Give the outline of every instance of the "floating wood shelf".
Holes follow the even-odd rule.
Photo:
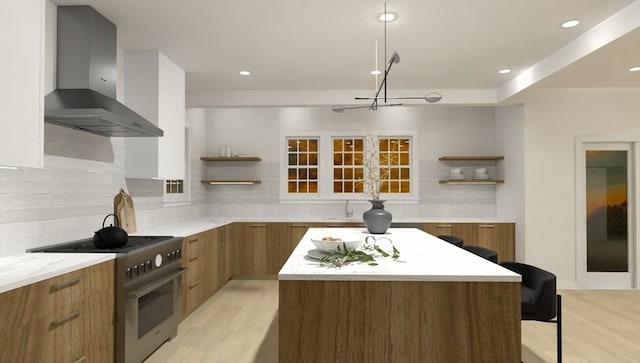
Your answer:
[[[238,157],[208,157],[204,156],[200,158],[200,159],[204,161],[221,161],[225,162],[234,161],[261,161],[261,157],[244,157],[246,156]]]
[[[489,185],[500,184],[504,183],[504,180],[496,179],[476,179],[478,180],[468,179],[459,180],[453,179],[448,179],[444,180],[440,180],[439,183],[442,184],[447,184],[462,185],[466,184],[485,185]]]
[[[505,156],[443,156],[438,159],[441,161],[490,161],[503,160]]]
[[[248,185],[261,184],[261,180],[201,180],[201,183],[205,184],[214,185]]]

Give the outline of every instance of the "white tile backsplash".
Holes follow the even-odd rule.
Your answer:
[[[122,186],[134,199],[138,229],[146,231],[153,227],[210,216],[215,217],[307,219],[345,219],[345,202],[303,203],[280,203],[279,198],[279,168],[277,151],[273,146],[278,144],[279,128],[303,126],[310,129],[319,127],[317,120],[289,120],[281,108],[258,109],[193,112],[191,119],[191,204],[187,206],[165,206],[162,201],[162,181],[124,179],[124,140],[120,138],[105,138],[49,124],[45,126],[45,168],[39,169],[0,170],[0,256],[22,252],[26,249],[48,244],[90,237],[100,228],[103,218],[113,210],[113,198]],[[415,127],[420,131],[419,202],[386,202],[386,208],[398,219],[435,218],[496,217],[496,185],[442,185],[437,180],[445,178],[451,166],[436,160],[440,155],[486,153],[492,146],[493,113],[481,108],[470,110],[453,109],[430,111],[406,110],[403,117],[415,117],[403,121],[403,127]],[[200,161],[200,156],[211,155],[219,139],[229,138],[228,132],[234,133],[229,143],[249,154],[263,156],[263,161],[249,165],[217,165]],[[200,179],[222,177],[226,179],[241,178],[261,179],[262,184],[250,186],[210,186],[201,184]],[[354,220],[361,220],[362,213],[371,207],[365,199],[350,202]],[[350,127],[342,118],[333,120],[324,120],[320,127]],[[238,130],[253,129],[252,136],[237,136]],[[303,114],[313,118],[320,114],[326,117],[326,112],[311,111]],[[231,117],[233,122],[223,126],[224,117]],[[453,143],[444,139],[453,134],[457,135]],[[490,175],[495,172],[495,166],[487,165]],[[471,137],[479,132],[483,138]],[[471,171],[474,165],[464,165]],[[375,121],[382,126],[383,119]],[[360,128],[361,121],[355,120]]]
[[[23,252],[27,249],[49,244],[91,237],[101,226],[103,218],[113,211],[113,199],[121,187],[132,186],[129,192],[134,200],[138,227],[143,228],[207,216],[208,211],[206,196],[199,182],[200,174],[194,175],[197,180],[193,185],[195,198],[189,206],[163,208],[162,197],[162,182],[129,180],[124,178],[124,143],[122,138],[106,138],[53,125],[46,124],[44,169],[0,170],[0,256]],[[193,150],[198,159],[202,150]]]

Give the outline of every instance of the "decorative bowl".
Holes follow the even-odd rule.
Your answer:
[[[345,246],[349,250],[354,250],[360,247],[364,240],[353,237],[339,236],[331,236],[327,235],[322,237],[314,237],[310,238],[312,242],[316,247],[318,249],[325,252],[333,251],[337,251],[339,247],[342,250]]]

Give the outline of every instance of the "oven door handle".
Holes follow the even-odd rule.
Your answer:
[[[183,274],[187,269],[182,267],[181,269],[171,273],[161,280],[160,281],[156,281],[150,284],[146,285],[127,294],[126,295],[127,298],[133,298],[138,299],[168,282]]]

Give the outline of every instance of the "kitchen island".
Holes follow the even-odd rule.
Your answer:
[[[376,257],[376,267],[363,263],[349,263],[337,268],[308,257],[308,251],[315,249],[310,238],[332,237],[359,234],[364,238],[368,235],[363,228],[310,228],[301,240],[279,273],[279,363],[298,362],[497,362],[520,362],[520,276],[510,271],[417,229],[390,229],[385,235],[401,253],[396,262],[388,258]],[[381,248],[391,250],[390,242],[377,236]]]

